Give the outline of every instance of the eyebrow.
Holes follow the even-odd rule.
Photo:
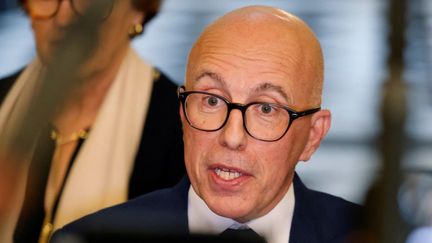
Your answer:
[[[268,82],[264,82],[266,83],[260,84],[256,89],[255,87],[254,93],[257,93],[265,91],[274,91],[280,94],[288,103],[292,103],[292,100],[283,89],[282,87]],[[196,80],[197,82],[201,80],[201,79],[205,77],[209,77],[213,80],[218,82],[222,87],[226,87],[226,82],[224,78],[218,74],[210,71],[206,71],[201,74],[200,74]]]
[[[199,80],[205,77],[209,77],[214,80],[219,82],[220,83],[226,84],[225,83],[225,79],[220,76],[219,74],[212,72],[208,71],[204,71],[203,73],[198,76],[199,77],[195,79],[198,81],[201,81]]]
[[[264,91],[274,91],[278,93],[289,103],[293,102],[292,101],[292,100],[283,89],[281,86],[275,85],[271,83],[267,82],[266,83],[260,84],[255,90],[256,94],[257,93]]]
[[[226,82],[224,78],[218,74],[210,71],[205,71],[197,77],[196,81],[200,81],[201,79],[205,77],[209,77],[213,80],[218,82],[219,83],[223,86],[225,87],[226,86]]]

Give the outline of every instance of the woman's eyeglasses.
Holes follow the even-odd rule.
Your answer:
[[[61,5],[62,1],[70,1],[71,6],[74,12],[79,16],[83,16],[89,8],[89,6],[94,1],[90,0],[24,0],[24,6],[27,11],[32,18],[41,19],[49,19],[55,16],[59,10]],[[107,18],[111,13],[114,5],[114,0],[102,0],[104,3],[99,4],[102,8],[97,10],[97,17],[103,20]]]

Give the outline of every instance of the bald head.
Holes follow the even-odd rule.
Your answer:
[[[319,106],[321,102],[323,75],[323,59],[320,45],[310,28],[299,18],[280,9],[262,6],[252,6],[235,10],[225,15],[206,28],[196,42],[190,54],[186,76],[187,86],[193,85],[203,72],[212,70],[202,70],[209,58],[213,57],[222,62],[233,62],[229,64],[241,68],[249,64],[234,62],[230,55],[237,57],[245,61],[255,62],[250,64],[259,66],[268,65],[270,70],[266,70],[281,78],[286,77],[290,105],[300,108]],[[234,80],[238,82],[243,80]]]

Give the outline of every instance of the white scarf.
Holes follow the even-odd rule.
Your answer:
[[[96,119],[90,130],[89,136],[82,146],[71,170],[59,203],[53,227],[56,229],[76,219],[105,207],[127,201],[128,183],[141,137],[153,87],[153,69],[139,57],[131,48],[126,55],[114,81],[111,86],[99,111]],[[36,60],[29,65],[13,86],[0,110],[0,131],[10,123],[10,118],[22,98],[24,101],[31,92],[43,68],[40,61]],[[22,205],[22,195],[21,202],[17,205]]]
[[[39,78],[44,74],[44,69],[41,63],[37,58],[31,63],[30,63],[15,82],[4,99],[0,107],[0,142],[7,142],[13,136],[12,131],[15,131],[16,127],[16,121],[21,120],[33,94],[37,89]],[[20,168],[22,168],[18,175],[16,189],[13,196],[9,215],[0,222],[0,242],[4,242],[7,243],[12,242],[12,237],[23,202],[25,193],[25,188],[29,163],[25,163]],[[5,144],[0,144],[0,153],[5,152],[3,151]],[[16,162],[18,161],[6,161],[6,163]]]
[[[82,216],[96,211],[102,208],[123,202],[127,200],[128,184],[133,164],[140,141],[145,119],[149,105],[153,81],[153,73],[151,67],[142,61],[135,52],[129,51],[111,87],[87,138],[81,149],[71,170],[60,201],[54,224],[55,228],[60,227]]]

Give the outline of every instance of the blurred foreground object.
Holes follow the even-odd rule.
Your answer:
[[[16,208],[23,204],[15,229],[14,242],[35,242],[41,234],[40,242],[46,242],[53,230],[87,214],[150,191],[175,184],[184,173],[181,133],[175,84],[150,64],[140,58],[131,47],[131,40],[142,33],[145,25],[157,12],[160,4],[159,0],[107,0],[93,1],[27,0],[22,3],[30,17],[36,44],[37,58],[24,69],[10,89],[0,111],[1,152],[5,154],[13,154],[29,158],[22,165],[28,172],[27,185],[10,192],[13,199],[16,195]],[[151,170],[152,174],[146,174],[144,168]]]
[[[27,161],[31,159],[36,140],[42,128],[51,121],[55,112],[64,102],[70,91],[77,87],[80,83],[77,73],[81,66],[93,51],[97,41],[97,32],[100,22],[95,20],[94,12],[98,9],[100,4],[107,4],[102,1],[94,1],[89,9],[89,13],[78,19],[74,24],[69,26],[65,33],[64,40],[53,51],[53,61],[49,62],[42,77],[30,92],[25,94],[26,99],[20,101],[13,104],[13,108],[6,112],[5,103],[8,101],[2,103],[2,113],[0,113],[0,168],[7,168],[0,171],[6,175],[0,177],[2,181],[2,187],[8,187],[8,190],[3,190],[5,194],[0,197],[8,200],[3,203],[5,209],[10,212],[11,208],[17,205],[8,205],[11,203],[16,203],[18,195],[25,188],[19,188],[22,183],[20,180],[27,174],[21,170],[29,167]],[[4,222],[0,222],[0,236],[5,227],[10,227]],[[36,170],[40,168],[39,166],[34,166]],[[9,217],[0,217],[6,219]]]

